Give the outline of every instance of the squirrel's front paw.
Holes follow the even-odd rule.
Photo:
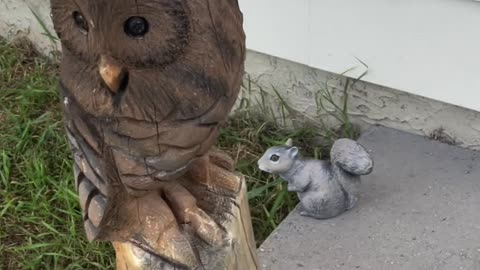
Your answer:
[[[303,216],[309,216],[307,212],[305,211],[300,211],[300,215]]]
[[[287,186],[288,193],[289,192],[299,192],[299,189],[294,185],[289,183]]]

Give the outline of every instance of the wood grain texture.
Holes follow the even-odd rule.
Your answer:
[[[246,186],[243,178],[241,181],[241,188],[235,197],[235,206],[230,217],[221,224],[230,233],[230,241],[224,246],[219,248],[207,247],[200,248],[199,257],[203,264],[197,268],[199,269],[252,270],[260,269],[258,263],[255,251],[256,250],[246,192]],[[117,255],[117,270],[137,270],[146,269],[159,270],[188,269],[186,268],[179,268],[151,254],[145,252],[139,249],[135,246],[129,243],[114,242],[113,245]]]
[[[141,260],[143,269],[211,269],[256,269],[254,247],[243,181],[233,173],[233,161],[222,152],[211,148],[219,135],[219,130],[237,98],[244,70],[245,50],[245,37],[242,26],[243,18],[236,0],[51,0],[53,23],[62,43],[63,58],[60,67],[60,91],[64,110],[66,131],[74,158],[75,184],[78,191],[83,215],[83,222],[88,239],[114,242],[122,269],[122,260],[133,263],[129,269],[135,269],[134,260]],[[145,260],[158,262],[159,266],[144,264]]]

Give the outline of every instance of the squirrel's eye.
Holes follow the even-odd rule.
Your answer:
[[[85,34],[87,33],[89,29],[88,24],[85,18],[80,12],[76,11],[72,13],[73,21],[74,19],[75,24],[83,34]]]
[[[270,160],[274,162],[277,162],[280,158],[278,155],[274,154],[270,156]]]
[[[144,36],[148,33],[149,29],[149,24],[147,20],[145,18],[137,16],[133,16],[133,17],[128,18],[124,25],[124,30],[127,35],[134,38],[140,38]]]

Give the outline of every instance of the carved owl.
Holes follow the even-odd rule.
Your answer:
[[[201,239],[210,244],[220,243],[223,237],[216,223],[223,214],[219,210],[228,198],[209,201],[203,198],[211,191],[201,191],[185,179],[192,177],[216,190],[227,189],[230,184],[222,182],[222,177],[212,177],[232,168],[231,161],[220,153],[209,151],[216,140],[221,126],[236,100],[242,79],[245,54],[245,37],[242,26],[242,16],[236,0],[51,0],[52,16],[55,29],[61,41],[63,56],[60,67],[60,90],[64,107],[66,131],[73,152],[76,183],[83,212],[85,230],[90,240],[128,241],[140,249],[159,256],[176,264],[193,268],[196,264],[195,252],[191,250],[179,226],[170,226],[173,219],[177,224],[190,223]]]

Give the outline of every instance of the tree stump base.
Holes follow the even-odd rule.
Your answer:
[[[202,265],[196,269],[215,270],[254,270],[259,269],[250,213],[247,194],[246,185],[244,177],[238,176],[240,185],[239,191],[235,196],[230,218],[220,225],[229,233],[230,240],[227,245],[220,247],[209,246],[199,241],[194,240],[194,236],[189,231],[188,226],[184,226],[183,232],[191,236],[197,247]],[[166,261],[152,254],[146,252],[129,243],[112,242],[116,252],[117,262],[117,270],[176,270],[183,269],[173,265]]]

